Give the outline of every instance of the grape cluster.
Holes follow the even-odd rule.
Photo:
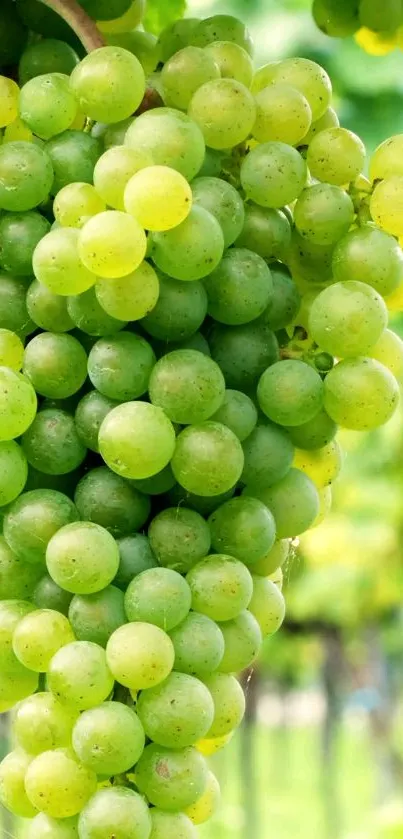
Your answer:
[[[355,0],[313,0],[312,11],[314,20],[321,31],[332,37],[342,38],[354,35],[356,41],[367,53],[377,56],[385,55],[398,48],[403,49],[403,5],[402,0]]]
[[[0,712],[13,709],[13,750],[0,765],[0,802],[13,813],[30,819],[27,839],[191,839],[216,806],[220,789],[204,758],[224,745],[242,720],[246,699],[235,675],[253,663],[264,639],[279,628],[285,615],[281,567],[289,557],[293,538],[321,522],[331,504],[331,484],[341,469],[342,453],[336,438],[338,426],[358,430],[377,428],[395,413],[403,371],[403,343],[387,326],[389,312],[403,305],[403,136],[385,141],[371,160],[371,182],[362,175],[366,152],[358,136],[340,127],[331,105],[331,83],[323,68],[311,61],[296,57],[253,69],[251,40],[242,22],[229,16],[177,21],[155,38],[136,26],[141,3],[115,3],[117,20],[106,21],[101,0],[81,2],[99,20],[108,43],[79,60],[58,18],[37,0],[17,0],[1,6],[10,34],[1,59],[6,68],[18,55],[19,88],[11,72],[0,77],[0,503]],[[41,33],[25,48],[26,26]]]

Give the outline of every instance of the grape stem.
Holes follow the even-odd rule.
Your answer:
[[[45,5],[61,16],[77,35],[87,52],[89,52],[105,45],[104,39],[97,27],[95,22],[90,18],[76,0],[41,0]]]

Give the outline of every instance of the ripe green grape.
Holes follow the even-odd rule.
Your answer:
[[[138,59],[128,51],[120,47],[108,46],[95,49],[83,59],[74,69],[70,78],[72,90],[76,97],[81,111],[92,119],[107,123],[114,123],[127,118],[136,111],[142,100],[145,90],[145,79],[144,72]]]
[[[294,218],[296,227],[300,235],[314,245],[325,246],[332,246],[347,233],[354,219],[354,209],[352,201],[348,194],[340,187],[327,184],[317,184],[304,190],[298,199],[294,211]]]
[[[312,451],[308,451],[297,449],[295,453],[293,465],[308,475],[318,488],[321,489],[334,481],[338,476],[342,467],[343,461],[343,453],[337,441],[333,440],[323,447]]]
[[[88,270],[99,277],[112,279],[121,277],[131,273],[140,265],[146,253],[146,236],[136,219],[126,213],[115,210],[107,210],[94,216],[87,221],[79,233],[78,242],[78,250],[81,260]]]
[[[91,288],[81,294],[69,297],[67,303],[67,311],[72,321],[80,330],[88,335],[96,337],[107,335],[112,335],[125,327],[126,321],[116,319],[107,313],[100,304],[96,295],[94,285]]]
[[[73,817],[61,820],[52,818],[44,813],[40,813],[29,822],[26,835],[27,839],[78,839],[78,822],[76,817]]]
[[[125,591],[128,585],[135,576],[143,571],[154,567],[158,564],[150,545],[148,538],[144,534],[135,534],[118,540],[118,545],[120,557],[120,562],[118,571],[114,580],[114,584]]]
[[[236,245],[241,248],[247,248],[270,262],[274,259],[280,259],[284,257],[288,250],[291,238],[290,224],[285,214],[280,210],[262,207],[249,201],[245,205],[245,218],[243,227],[236,241]]]
[[[148,166],[132,176],[125,187],[124,196],[125,209],[129,214],[134,216],[143,227],[152,231],[163,231],[172,229],[185,220],[191,209],[192,195],[190,187],[185,178],[177,171],[168,166]]]
[[[150,811],[151,821],[152,826],[151,830],[150,839],[196,839],[197,835],[196,830],[190,819],[185,813],[179,812],[170,812],[153,807]]]
[[[336,434],[337,430],[337,425],[328,415],[324,409],[321,409],[312,419],[300,425],[287,428],[288,433],[292,443],[300,449],[311,450],[319,449],[332,441]]]
[[[217,364],[207,356],[197,351],[191,350],[176,350],[165,355],[157,362],[152,372],[149,383],[149,392],[151,403],[162,408],[171,421],[186,424],[201,422],[208,419],[220,406],[224,398],[225,386],[224,378]]]
[[[119,210],[124,210],[124,193],[126,185],[133,175],[145,168],[152,165],[152,156],[144,149],[137,149],[122,145],[116,145],[108,149],[101,155],[96,163],[93,176],[95,189],[109,206]]]
[[[202,132],[197,124],[185,114],[173,108],[158,108],[148,111],[139,116],[128,129],[125,138],[125,145],[137,150],[144,151],[151,155],[152,160],[155,165],[169,166],[182,174],[188,181],[192,180],[199,171],[203,162],[205,151],[205,144]]]
[[[387,324],[388,316],[386,305],[380,295],[370,286],[365,283],[348,281],[341,283],[336,283],[323,290],[313,302],[309,318],[310,331],[313,338],[322,350],[339,357],[365,355],[380,337]]]
[[[122,537],[140,529],[147,520],[150,510],[150,503],[148,497],[140,492],[121,477],[110,471],[107,467],[101,466],[87,472],[78,483],[75,491],[74,500],[81,519],[97,523],[106,529],[116,538]]]
[[[219,324],[215,324],[209,334],[209,344],[212,357],[219,365],[223,373],[228,387],[239,389],[254,396],[259,378],[266,368],[278,360],[279,354],[278,344],[274,333],[262,323],[252,322],[252,323],[234,327],[230,327]]]
[[[221,796],[219,782],[211,770],[208,774],[207,783],[203,794],[197,799],[195,803],[186,809],[186,814],[196,826],[209,820],[214,814],[219,804]]]
[[[339,37],[344,38],[355,33],[360,25],[358,13],[359,4],[350,0],[314,0],[312,8],[313,19],[320,30],[330,37]]]
[[[26,295],[26,304],[29,315],[37,326],[46,331],[61,333],[71,330],[74,326],[73,322],[70,317],[67,310],[67,297],[56,294],[35,279],[28,288]]]
[[[262,316],[262,321],[272,330],[277,331],[287,326],[294,320],[298,313],[301,303],[301,297],[297,286],[282,264],[280,263],[271,263],[270,267],[273,285],[272,292],[266,309]]]
[[[213,271],[220,261],[224,250],[224,236],[219,223],[214,216],[202,207],[195,204],[186,219],[172,230],[154,233],[152,237],[151,254],[155,263],[160,270],[179,280],[194,281],[205,277]]]
[[[192,46],[187,46],[177,52],[164,64],[161,74],[161,82],[164,101],[167,106],[182,110],[186,110],[194,93],[204,83],[220,78],[220,71],[213,57],[201,48]]]
[[[127,771],[137,762],[143,751],[145,742],[145,737],[143,728],[139,718],[133,710],[120,702],[113,701],[104,703],[81,714],[74,727],[72,741],[74,750],[81,762],[88,768],[100,775],[113,776]]]
[[[278,142],[268,142],[259,145],[251,150],[244,160],[241,166],[241,182],[248,198],[263,207],[274,208],[280,208],[298,198],[305,186],[307,177],[306,163],[301,156],[292,146]]]
[[[144,394],[148,387],[150,376],[156,360],[154,353],[149,343],[143,338],[130,332],[124,332],[109,338],[103,338],[95,343],[89,355],[88,362],[88,372],[91,382],[98,391],[109,398],[119,401],[126,401],[137,398]]]
[[[35,566],[20,559],[11,549],[3,537],[4,536],[0,536],[0,599],[24,599],[32,596],[32,592],[42,575],[42,570]]]
[[[53,38],[43,38],[27,46],[27,47],[21,55],[18,68],[19,81],[22,86],[31,79],[40,75],[51,73],[60,73],[69,75],[79,61],[79,59],[73,48],[66,42]]]
[[[323,385],[321,377],[311,366],[300,360],[286,359],[271,366],[264,372],[259,381],[258,390],[258,398],[261,409],[272,421],[280,425],[298,425],[311,419],[322,408],[323,398]]]
[[[224,396],[224,400],[219,408],[211,418],[214,421],[222,424],[228,427],[238,438],[242,442],[251,434],[256,425],[258,416],[256,406],[247,395],[238,390],[226,389]]]
[[[229,674],[221,673],[215,673],[204,680],[213,698],[215,710],[213,723],[207,735],[208,738],[214,738],[221,737],[233,731],[242,721],[245,711],[245,697],[241,686],[235,677]]]
[[[52,195],[56,195],[63,187],[72,182],[83,182],[92,183],[94,169],[96,162],[102,153],[102,147],[99,140],[84,132],[77,130],[70,129],[65,131],[48,141],[44,147],[53,167],[54,176],[50,191]]]
[[[78,107],[76,97],[70,87],[68,75],[56,72],[36,76],[25,83],[21,89],[19,109],[20,117],[33,133],[46,140],[68,129],[75,119]]]
[[[69,606],[73,596],[72,594],[59,587],[47,573],[41,577],[34,590],[32,599],[37,608],[48,608],[55,609],[65,615],[68,615]]]
[[[200,613],[191,611],[183,621],[171,630],[169,634],[174,647],[175,655],[174,670],[203,679],[209,676],[220,666],[224,653],[224,638],[220,627],[208,616]]]
[[[73,752],[67,749],[59,749],[52,751],[46,751],[34,758],[28,767],[25,778],[25,785],[27,796],[32,805],[46,814],[54,818],[67,818],[78,814],[96,789],[97,778],[95,774],[78,762]]]
[[[251,55],[253,54],[253,45],[251,37],[245,24],[240,20],[233,16],[220,14],[211,16],[200,21],[195,25],[191,34],[191,43],[204,47],[217,41],[227,41],[235,43],[242,47]]]
[[[250,666],[257,657],[261,648],[262,642],[262,635],[259,624],[254,616],[248,610],[243,610],[235,619],[219,624],[224,637],[225,648],[224,655],[218,668],[220,672],[227,673],[239,672]]]
[[[28,335],[35,331],[35,325],[28,314],[26,302],[27,288],[26,280],[14,277],[4,272],[0,271],[0,328],[8,329],[15,332],[22,340]],[[206,311],[207,309],[207,297],[206,299]]]
[[[84,8],[88,15],[98,21],[102,21],[105,20],[107,22],[126,14],[130,9],[132,4],[132,0],[81,0],[81,4]],[[133,25],[135,26],[141,20],[137,19]]]
[[[10,211],[26,211],[34,208],[46,200],[52,185],[53,173],[51,160],[44,150],[37,145],[29,142],[18,141],[0,145],[0,208]]]
[[[258,562],[253,565],[253,579],[256,575],[266,577],[275,572],[285,563],[289,556],[290,552],[290,541],[287,539],[283,539],[276,541],[272,549]]]
[[[14,440],[0,442],[0,506],[8,505],[11,502],[21,493],[26,483],[28,472],[28,465],[24,454],[21,448]]]
[[[300,91],[290,85],[277,83],[265,87],[257,93],[255,97],[257,109],[256,120],[253,127],[253,136],[261,143],[272,141],[282,142],[294,146],[298,145],[306,135],[311,125],[312,119],[312,112],[308,101]]]
[[[54,654],[63,646],[75,640],[73,631],[66,617],[53,610],[44,609],[31,612],[21,619],[14,631],[13,638],[13,650],[20,662],[27,668],[36,672],[46,672],[50,661]]]
[[[59,399],[64,399],[76,393],[82,386],[87,376],[87,356],[80,342],[71,335],[45,332],[34,337],[26,346],[24,355],[23,372],[35,388],[37,393],[50,398]]]
[[[370,202],[370,210],[372,218],[378,226],[387,233],[397,236],[403,236],[403,175],[391,175],[384,180],[377,183],[372,194]]]
[[[15,663],[18,670],[18,661],[16,661],[12,648],[12,639],[13,633],[20,619],[34,609],[32,604],[23,600],[5,600],[0,602],[0,660],[2,667],[7,669]]]
[[[75,641],[64,646],[55,654],[50,663],[47,675],[47,685],[52,694],[65,705],[81,711],[97,706],[109,696],[113,688],[114,678],[108,666],[105,651],[97,644],[85,641]]]
[[[23,213],[5,213],[0,219],[0,264],[7,271],[17,276],[29,276],[32,272],[32,258],[34,250],[39,241],[50,229],[50,223],[39,212],[32,210]]]
[[[263,313],[269,303],[273,285],[270,271],[264,260],[257,254],[242,248],[232,248],[224,256],[220,263],[204,282],[208,298],[208,312],[216,321],[231,325],[239,325],[253,321]],[[245,286],[249,291],[245,295]]]
[[[376,428],[389,420],[394,412],[399,400],[399,391],[397,383],[391,372],[379,362],[371,358],[355,358],[344,360],[335,366],[326,377],[324,391],[324,407],[333,420],[344,427],[362,431]]]
[[[386,179],[395,175],[403,175],[402,161],[401,154],[403,147],[403,134],[397,134],[384,141],[377,147],[370,160],[370,177],[372,182],[376,181]]]
[[[135,690],[140,690],[153,687],[167,678],[173,667],[174,659],[174,649],[170,638],[160,627],[144,622],[135,622],[126,624],[117,629],[112,635],[107,644],[106,652],[108,665],[115,679],[123,685]]]
[[[254,98],[247,87],[240,82],[230,78],[219,78],[206,82],[199,87],[191,98],[188,111],[189,115],[199,126],[203,134],[207,146],[214,149],[225,149],[232,148],[245,140],[251,132],[256,119],[256,107]]]
[[[55,294],[62,295],[80,294],[95,284],[96,278],[92,272],[85,266],[80,257],[78,248],[79,242],[79,231],[74,228],[54,228],[42,238],[36,247],[33,256],[33,271],[37,280]]]
[[[395,238],[372,225],[367,224],[352,230],[338,242],[334,251],[332,263],[335,281],[355,281],[366,283],[371,286],[382,295],[389,295],[403,281],[403,253]]]
[[[225,248],[234,243],[241,232],[244,224],[245,212],[242,200],[236,189],[226,181],[220,178],[212,177],[198,177],[192,183],[193,202],[211,213],[220,224],[224,237]]]
[[[207,779],[207,765],[202,755],[193,747],[175,750],[152,743],[146,747],[136,767],[136,781],[140,792],[146,795],[151,804],[168,811],[174,811],[182,810],[194,803],[201,795],[205,787]]]
[[[105,647],[112,633],[120,626],[126,622],[123,593],[114,586],[108,586],[101,591],[93,594],[73,596],[68,611],[69,620],[77,640],[90,641]]]
[[[244,466],[242,474],[242,482],[251,487],[264,488],[275,483],[286,475],[291,466],[294,454],[294,448],[287,434],[275,425],[259,423],[243,444],[244,458]]]
[[[4,519],[3,530],[5,539],[18,558],[26,562],[44,565],[46,549],[50,539],[61,527],[78,519],[79,515],[74,503],[63,493],[49,489],[41,489],[23,493],[8,509]]]
[[[143,724],[146,735],[156,744],[173,749],[181,749],[193,745],[206,734],[212,724],[214,713],[214,706],[210,693],[202,682],[190,675],[173,671],[163,683],[140,694],[137,706],[139,717]]]
[[[249,88],[251,84],[253,76],[253,62],[247,50],[242,46],[230,40],[215,40],[207,45],[204,49],[205,53],[209,55],[218,67],[222,78],[227,78],[234,79]]]
[[[391,371],[400,384],[403,374],[403,341],[396,333],[386,328],[376,343],[370,350],[370,357],[378,361]]]
[[[160,565],[167,567],[182,573],[187,571],[209,552],[211,541],[209,527],[201,515],[196,511],[187,509],[186,507],[178,506],[162,510],[151,522],[148,533],[151,548]]]
[[[134,321],[145,317],[154,310],[159,298],[160,288],[159,278],[151,265],[144,260],[136,270],[122,278],[111,281],[106,279],[100,280],[96,283],[95,291],[98,302],[108,315],[122,321],[130,320]]]
[[[53,205],[53,210],[55,218],[62,227],[70,227],[81,228],[89,217],[105,210],[106,206],[103,200],[97,193],[93,186],[84,182],[69,183],[59,191],[56,196]]]
[[[48,475],[64,475],[74,471],[82,463],[85,458],[87,451],[77,434],[73,417],[65,411],[55,408],[49,408],[39,411],[29,428],[24,434],[22,440],[22,446],[29,464],[39,471]]]
[[[154,624],[167,632],[186,618],[191,606],[191,592],[188,585],[182,576],[174,570],[167,568],[151,568],[140,573],[132,580],[127,589],[124,602],[125,610],[128,620],[133,622],[138,621]]]
[[[49,692],[41,692],[27,698],[17,705],[13,719],[13,733],[20,747],[31,755],[37,755],[44,751],[70,746],[73,728],[78,716],[77,712],[65,706]]]
[[[15,815],[26,818],[31,818],[38,812],[30,801],[25,790],[24,782],[27,770],[32,759],[30,756],[21,751],[11,751],[3,760],[0,765],[0,801],[3,806]]]
[[[219,423],[209,421],[185,428],[178,436],[172,460],[172,470],[179,484],[189,491],[204,496],[212,496],[221,494],[234,486],[242,473],[244,459],[241,445],[238,439],[229,428]]]
[[[253,80],[252,89],[256,93],[273,82],[286,84],[299,90],[306,98],[311,108],[313,121],[317,120],[323,115],[330,104],[332,92],[331,80],[325,70],[317,63],[305,58],[295,57],[265,65],[256,72]]]
[[[180,341],[190,338],[202,324],[207,313],[207,295],[202,283],[198,281],[186,283],[174,279],[164,274],[158,272],[159,290],[159,296],[153,308],[142,321],[142,327],[153,337],[165,341]]]
[[[149,839],[151,824],[150,811],[142,796],[130,789],[122,786],[114,786],[113,788],[99,789],[86,805],[79,817],[79,833],[80,839],[108,839],[111,835],[115,835],[117,839]]]
[[[122,47],[128,50],[136,56],[143,68],[146,77],[152,74],[156,69],[160,61],[160,50],[157,37],[150,32],[137,29],[129,31],[112,33],[107,35],[106,39],[108,44]]]
[[[299,469],[291,468],[284,477],[271,486],[266,488],[246,487],[244,493],[260,499],[268,507],[275,519],[277,539],[281,539],[294,537],[304,532],[311,527],[319,511],[319,500],[318,491],[312,480]]]
[[[0,712],[2,713],[13,709],[18,702],[34,693],[38,690],[38,674],[28,670],[16,660],[10,665],[7,671],[2,673],[0,677]]]
[[[100,452],[108,467],[123,477],[138,479],[150,477],[161,471],[170,461],[174,452],[176,439],[173,425],[161,409],[145,402],[137,401],[120,405],[109,412],[102,423],[99,433],[99,442]]]
[[[52,578],[61,587],[75,594],[92,594],[105,588],[113,579],[117,571],[119,563],[119,554],[115,540],[107,530],[99,525],[92,522],[73,522],[62,527],[53,535],[48,544],[46,552],[46,561],[48,570]]]
[[[30,382],[21,374],[14,371],[7,367],[0,367],[0,441],[8,441],[20,436],[31,424],[35,418],[37,407],[37,400],[35,392]]]
[[[220,554],[215,554],[205,558],[197,563],[187,574],[187,580],[190,586],[192,594],[192,608],[216,621],[226,621],[237,617],[243,609],[247,608],[252,592],[252,579],[249,571],[243,563],[231,556]]]
[[[312,176],[318,180],[331,184],[342,186],[351,182],[362,172],[365,164],[366,155],[365,146],[357,135],[345,128],[336,127],[323,130],[314,137],[309,145],[307,156],[307,163]]]
[[[253,575],[253,594],[248,608],[259,624],[262,634],[264,638],[274,633],[280,628],[285,616],[285,603],[284,598],[277,585],[270,580],[260,576]]]
[[[271,514],[264,504],[253,498],[237,497],[226,502],[210,515],[209,524],[211,533],[212,545],[215,551],[232,556],[249,566],[263,557],[273,546],[275,539],[275,523]]]

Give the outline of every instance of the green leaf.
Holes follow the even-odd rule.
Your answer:
[[[146,30],[151,32],[158,36],[162,29],[176,20],[181,18],[185,15],[187,5],[186,0],[147,0],[146,14],[143,20],[143,25]]]

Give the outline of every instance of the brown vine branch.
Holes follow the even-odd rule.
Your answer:
[[[104,38],[98,29],[95,22],[90,18],[76,0],[41,0],[44,4],[58,14],[73,30],[81,41],[87,52],[89,52],[100,47],[105,46]]]

